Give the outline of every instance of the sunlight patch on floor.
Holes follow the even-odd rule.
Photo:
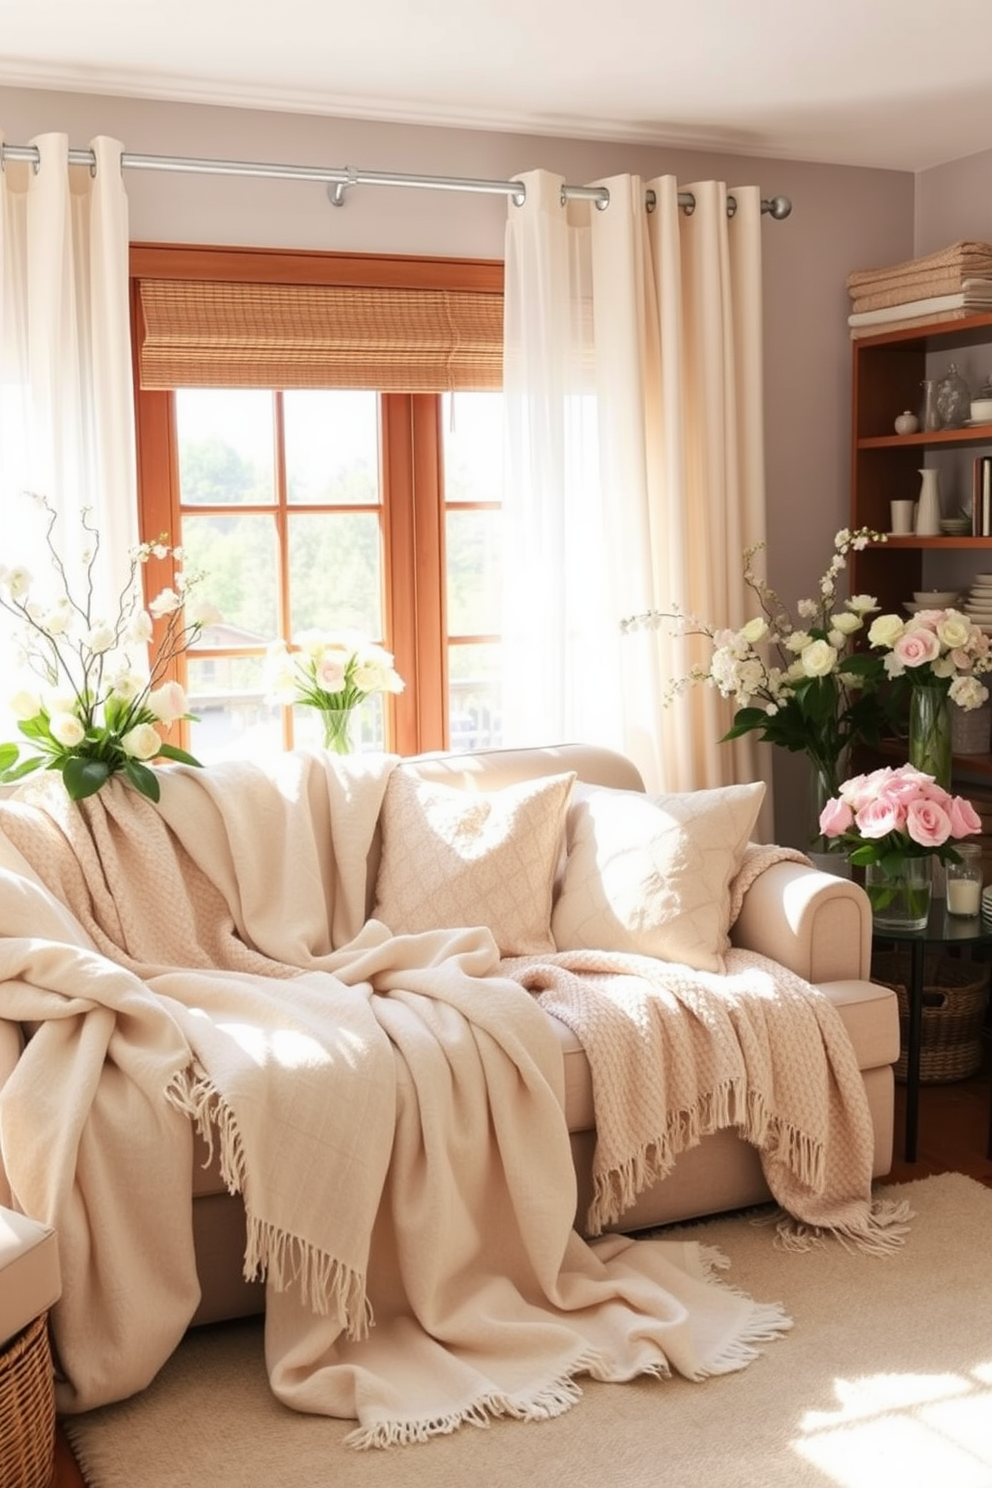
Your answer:
[[[992,1361],[979,1363],[968,1371],[930,1375],[888,1373],[859,1379],[835,1381],[837,1409],[807,1411],[791,1444],[795,1452],[823,1472],[825,1479],[843,1488],[933,1488],[934,1483],[954,1484],[954,1488],[991,1488],[992,1472]]]

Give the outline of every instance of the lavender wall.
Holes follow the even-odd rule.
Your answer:
[[[914,178],[909,174],[602,142],[403,126],[282,113],[147,102],[82,94],[0,89],[0,129],[7,144],[26,144],[37,132],[64,131],[73,147],[85,147],[97,133],[119,138],[127,152],[334,166],[420,174],[507,179],[537,166],[558,172],[577,185],[615,173],[676,174],[682,184],[714,177],[732,184],[758,183],[764,196],[785,194],[793,200],[793,215],[783,223],[764,221],[764,251],[769,580],[787,603],[812,592],[832,550],[832,534],[847,521],[849,494],[850,358],[844,278],[850,270],[907,259],[914,250]],[[129,171],[126,178],[133,240],[502,258],[504,198],[419,190],[356,188],[343,209],[332,209],[320,184]],[[782,841],[802,843],[805,824],[803,761],[786,755],[775,759],[776,834]],[[984,157],[986,180],[992,173],[991,155]]]
[[[960,240],[992,241],[992,151],[985,151],[921,173],[917,179],[916,202],[916,226],[914,256],[931,253]]]

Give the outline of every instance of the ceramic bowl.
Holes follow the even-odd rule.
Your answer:
[[[970,419],[976,423],[985,423],[992,422],[992,399],[985,398],[981,399],[972,399],[970,403]]]
[[[917,605],[923,608],[938,609],[948,607],[955,604],[959,598],[959,591],[947,591],[933,590],[931,591],[913,591],[913,598]]]

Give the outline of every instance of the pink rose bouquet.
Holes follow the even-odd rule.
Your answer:
[[[907,857],[937,856],[943,862],[960,860],[953,845],[956,840],[982,831],[981,820],[968,799],[952,795],[937,784],[933,777],[906,764],[897,768],[886,767],[844,781],[837,795],[827,802],[818,822],[824,836],[848,847],[851,863],[863,866],[878,863],[885,872],[895,874]]]

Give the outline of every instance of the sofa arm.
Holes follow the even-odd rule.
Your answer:
[[[0,1090],[14,1070],[23,1048],[23,1038],[20,1024],[0,1018]],[[2,1155],[0,1151],[0,1205],[10,1206],[12,1199],[11,1193],[4,1169]]]
[[[731,943],[773,959],[812,983],[870,978],[871,919],[869,899],[860,885],[793,861],[777,862],[758,875],[745,894],[740,912],[731,930]]]

